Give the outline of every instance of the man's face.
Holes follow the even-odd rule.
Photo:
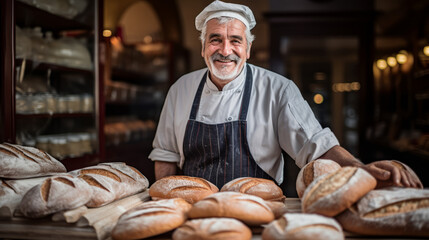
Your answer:
[[[247,41],[245,33],[246,26],[241,21],[234,19],[224,24],[219,24],[218,19],[212,19],[207,22],[207,27],[205,43],[202,50],[202,54],[210,71],[212,80],[217,85],[219,84],[223,86],[238,76],[242,69],[246,61],[250,56],[250,46],[247,48]]]

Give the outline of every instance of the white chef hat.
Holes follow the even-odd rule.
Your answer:
[[[227,3],[217,0],[210,4],[196,17],[195,22],[196,30],[201,31],[205,23],[211,19],[223,16],[235,18],[239,20],[244,23],[249,30],[253,28],[256,24],[256,21],[252,12],[249,7],[239,4]]]

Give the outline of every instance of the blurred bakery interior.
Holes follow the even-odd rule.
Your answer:
[[[1,87],[0,112],[0,141],[36,147],[46,151],[59,160],[70,170],[93,165],[102,162],[124,162],[137,168],[153,183],[153,163],[148,159],[159,116],[168,88],[181,75],[204,67],[199,36],[194,24],[195,16],[212,0],[118,0],[2,0],[0,4],[1,17],[0,72]],[[429,186],[429,178],[425,172],[429,164],[429,0],[261,0],[255,1],[233,0],[227,2],[246,4],[254,11],[257,24],[252,32],[256,37],[252,47],[249,62],[284,75],[296,83],[323,127],[330,127],[344,147],[365,163],[383,159],[397,159],[413,168],[425,186]],[[284,190],[287,196],[295,195],[295,180],[298,169],[286,155]]]

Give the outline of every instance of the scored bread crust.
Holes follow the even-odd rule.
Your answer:
[[[293,239],[298,240],[303,239],[326,239],[339,240],[344,239],[344,235],[341,226],[332,218],[316,214],[292,213],[286,213],[276,220],[268,224],[264,229],[262,233],[262,239],[266,240],[287,239]]]
[[[367,193],[375,188],[376,184],[375,178],[366,171],[360,168],[354,167],[344,167],[332,173],[323,175],[313,181],[307,188],[302,199],[302,211],[305,213],[316,213],[331,217],[338,214],[353,204]]]
[[[423,189],[403,188],[395,187],[389,187],[389,188],[373,190],[363,197],[354,205],[336,217],[345,230],[360,234],[380,235],[419,236],[429,236],[429,189]]]
[[[274,181],[266,179],[261,178],[247,177],[243,177],[241,178],[237,178],[228,182],[221,188],[220,192],[228,191],[239,192],[257,196],[265,200],[272,201],[284,201],[286,197],[284,195],[282,190]]]
[[[146,202],[136,207],[129,210],[121,215],[112,231],[112,239],[135,239],[146,238],[168,232],[182,225],[186,220],[186,212],[188,212],[192,205],[180,198],[175,198],[173,199],[166,199],[155,201]]]
[[[188,217],[193,219],[198,218],[206,218],[219,217],[234,218],[242,221],[248,225],[255,226],[268,223],[274,220],[274,214],[262,198],[252,195],[235,192],[218,192],[207,197],[194,204],[190,211],[188,213]]]
[[[0,178],[20,179],[34,177],[52,175],[58,173],[64,173],[67,171],[64,165],[47,153],[36,148],[7,143],[0,144]]]
[[[192,204],[199,201],[205,197],[210,195],[219,191],[219,189],[215,185],[208,181],[202,178],[196,177],[185,176],[177,175],[172,176],[168,176],[160,179],[153,183],[149,190],[149,194],[153,200],[165,199],[174,198],[182,198]]]
[[[252,237],[252,233],[250,229],[244,224],[236,219],[230,218],[206,218],[204,219],[195,219],[186,221],[185,223],[174,231],[172,237],[173,240],[194,240],[198,239],[213,240],[250,240]]]
[[[333,172],[341,168],[341,166],[336,162],[332,160],[328,159],[318,159],[308,163],[300,170],[296,179],[296,190],[299,198],[302,198],[306,188],[310,185],[313,180],[325,174]]]
[[[76,208],[82,206],[89,201],[92,195],[92,189],[85,181],[67,174],[47,178],[42,183],[31,188],[23,197],[19,207],[20,212],[26,217],[37,218],[41,217],[60,211]]]

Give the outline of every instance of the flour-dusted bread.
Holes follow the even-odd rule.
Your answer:
[[[174,198],[172,199],[166,199],[155,201],[146,202],[128,211],[121,215],[116,225],[112,231],[112,238],[116,240],[141,239],[157,235],[171,231],[183,224],[186,220],[186,213],[191,208],[191,204],[180,198]]]
[[[326,159],[317,159],[306,164],[299,172],[296,181],[296,190],[299,198],[302,198],[304,192],[308,185],[310,185],[313,180],[325,174],[333,172],[341,168],[341,166],[336,162],[332,160]]]
[[[168,176],[158,180],[154,183],[152,185],[149,190],[149,194],[153,200],[165,199],[174,198],[182,198],[192,204],[199,201],[205,197],[210,195],[219,191],[219,190],[215,185],[208,181],[202,178],[195,177],[174,175],[175,176]]]
[[[89,202],[85,203],[87,207],[99,207],[105,205],[114,201],[137,193],[146,190],[149,184],[147,178],[136,169],[121,162],[116,163],[102,163],[97,165],[76,170],[69,173],[84,180],[93,188],[93,195]]]
[[[245,177],[237,178],[227,183],[221,188],[220,192],[228,191],[239,192],[257,196],[265,200],[274,201],[284,201],[286,197],[284,195],[282,190],[274,181],[266,179],[261,178]]]
[[[63,164],[45,152],[33,147],[29,147],[7,143],[0,144],[0,178],[20,179],[27,178],[50,175],[57,173],[63,173],[67,171]]]
[[[262,198],[252,195],[235,192],[217,192],[195,203],[188,213],[188,217],[193,219],[200,218],[206,218],[219,217],[234,218],[240,220],[249,225],[256,226],[268,223],[274,220],[274,214],[266,203]]]
[[[344,239],[344,235],[341,226],[332,218],[316,214],[292,213],[285,213],[283,216],[267,225],[262,232],[262,239],[265,240],[291,239],[298,240],[325,239],[336,240],[340,240]]]
[[[42,217],[56,212],[76,208],[82,206],[91,199],[92,193],[92,188],[84,181],[71,175],[66,174],[48,178],[40,184],[33,187],[23,197],[19,207],[20,211],[24,216],[34,218]]]
[[[274,215],[275,219],[279,218],[280,217],[288,211],[286,207],[285,202],[275,201],[265,201],[266,205],[270,208]]]
[[[345,230],[359,234],[378,235],[420,236],[429,237],[429,189],[417,189],[409,188],[389,187],[389,188],[373,190],[360,199],[357,203],[336,217]]]
[[[43,181],[49,177],[39,177],[35,178],[22,179],[10,180],[4,180],[6,179],[1,180],[0,189],[0,218],[10,218],[16,215],[16,210],[17,210],[22,199],[26,192],[33,187],[43,182]]]
[[[376,184],[375,178],[366,171],[357,167],[343,167],[332,173],[323,175],[315,180],[309,185],[304,193],[302,200],[302,211],[305,213],[317,213],[323,215],[333,217],[346,209],[356,202],[367,193],[375,188]]]
[[[250,240],[252,237],[252,233],[250,229],[244,224],[236,219],[230,218],[206,218],[204,219],[195,219],[186,221],[185,223],[174,231],[172,237],[173,240],[194,240],[198,239],[215,240]]]

